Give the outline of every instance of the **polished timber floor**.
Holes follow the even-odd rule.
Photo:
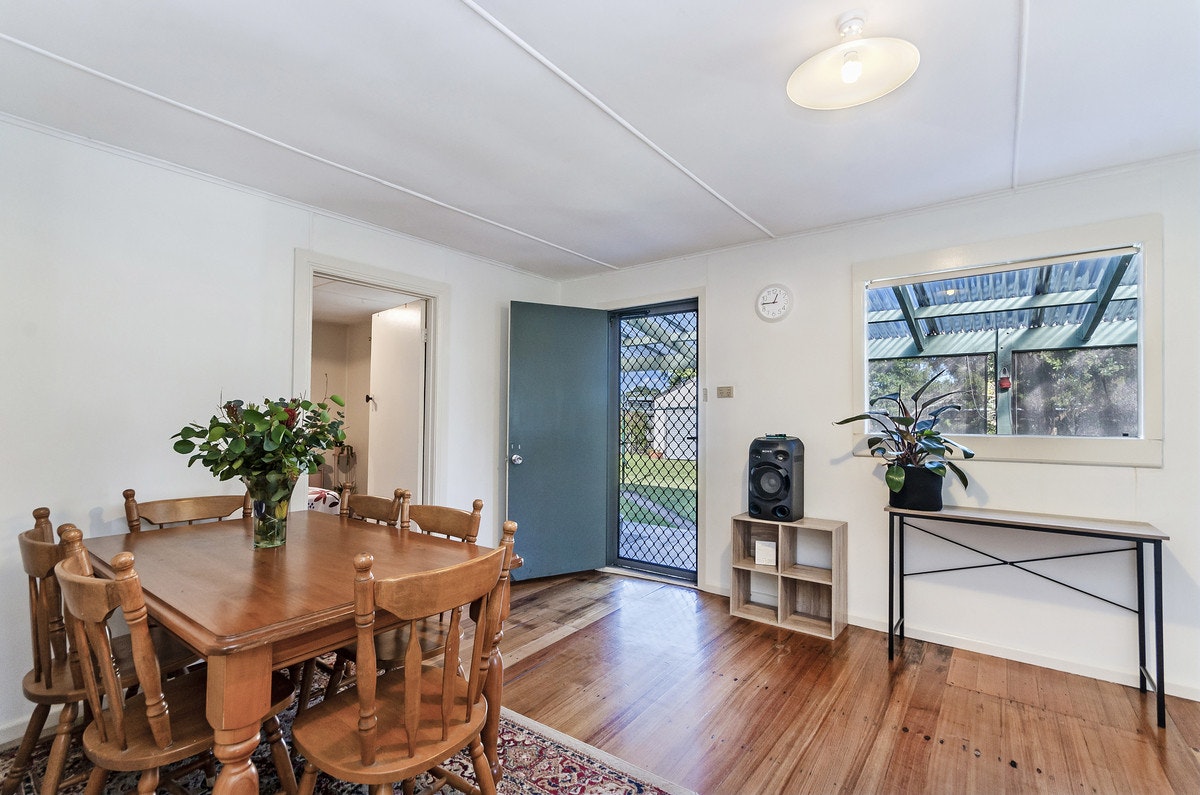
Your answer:
[[[1153,696],[1137,689],[909,639],[894,662],[888,663],[885,634],[851,626],[833,643],[728,616],[728,599],[676,585],[595,572],[516,583],[503,645],[506,663],[505,706],[705,795],[788,793],[1026,792],[1081,793],[1200,792],[1200,703],[1168,697],[1168,728],[1157,729]]]

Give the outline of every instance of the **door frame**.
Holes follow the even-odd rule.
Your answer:
[[[439,364],[438,343],[448,328],[450,286],[406,273],[386,270],[304,249],[296,249],[294,257],[294,314],[292,384],[293,394],[304,394],[311,390],[313,277],[324,277],[409,295],[426,300],[426,326],[428,333],[426,352],[425,406],[426,420],[423,430],[422,493],[413,495],[414,501],[435,503],[442,466],[434,440],[441,437],[440,418],[446,416],[444,370]]]
[[[700,389],[697,421],[698,431],[697,533],[698,537],[696,587],[707,592],[728,594],[728,585],[722,585],[728,553],[728,522],[721,526],[718,532],[711,536],[707,531],[707,495],[706,478],[709,467],[704,464],[709,435],[707,431],[708,375],[707,356],[709,341],[706,326],[708,314],[706,306],[706,287],[693,286],[680,289],[647,294],[615,300],[593,301],[585,305],[613,312],[640,307],[692,300],[697,301],[698,319]],[[562,302],[569,304],[576,299],[566,290]],[[629,569],[610,568],[616,572],[630,573]],[[710,560],[714,569],[709,571]]]

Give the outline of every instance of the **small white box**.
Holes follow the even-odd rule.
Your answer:
[[[755,564],[763,566],[776,566],[777,542],[773,541],[757,540],[755,543]]]

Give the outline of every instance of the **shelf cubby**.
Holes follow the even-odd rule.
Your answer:
[[[836,638],[846,624],[846,522],[809,518],[788,522],[741,514],[732,518],[732,579],[730,609],[732,615],[830,639]],[[774,543],[776,552],[774,566],[756,563],[756,545],[761,541]]]

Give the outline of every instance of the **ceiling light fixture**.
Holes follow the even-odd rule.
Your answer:
[[[901,39],[885,37],[861,38],[866,16],[863,11],[849,11],[839,17],[836,27],[842,39],[841,43],[812,56],[797,68],[788,80],[787,91],[789,98],[798,105],[811,109],[828,110],[852,107],[880,98],[902,85],[915,73],[920,61],[919,50],[911,43]]]

